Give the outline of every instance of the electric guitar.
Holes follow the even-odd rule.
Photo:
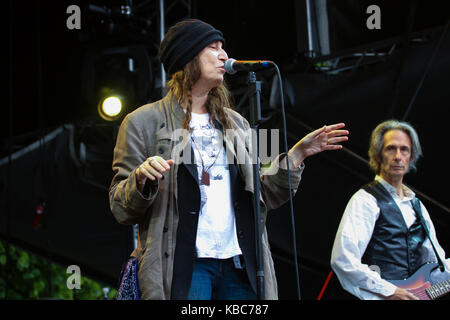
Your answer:
[[[398,287],[405,289],[416,296],[421,300],[433,300],[441,297],[450,292],[450,279],[431,285],[430,274],[433,270],[440,266],[436,263],[426,263],[419,268],[415,273],[408,278],[403,280],[387,280]]]

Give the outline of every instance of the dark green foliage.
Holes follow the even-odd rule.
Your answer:
[[[66,267],[58,265],[41,257],[11,245],[7,247],[4,243],[0,241],[0,299],[19,300],[39,299],[90,300],[104,299],[105,294],[102,289],[108,290],[107,299],[114,299],[117,293],[115,289],[112,289],[82,275],[81,269],[81,282],[80,289],[69,289],[67,285],[67,280],[72,274],[67,272]]]

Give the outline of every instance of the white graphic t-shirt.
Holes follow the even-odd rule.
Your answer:
[[[236,234],[235,216],[232,204],[229,169],[226,157],[222,136],[220,130],[216,130],[210,122],[208,113],[202,114],[191,113],[191,142],[194,153],[197,166],[198,178],[201,195],[201,205],[199,216],[196,244],[197,256],[203,258],[207,258],[226,259],[242,253],[239,246]],[[203,169],[209,174],[209,185],[200,183]]]

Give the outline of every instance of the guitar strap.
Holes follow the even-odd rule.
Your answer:
[[[430,235],[428,228],[422,214],[421,206],[420,201],[416,196],[411,202],[413,207],[415,211],[418,215],[420,221],[431,244],[437,259],[441,272],[445,272],[445,268],[443,263],[439,255],[431,238]]]

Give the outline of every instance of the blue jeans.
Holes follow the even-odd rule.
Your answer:
[[[248,279],[247,273],[245,269],[236,269],[232,258],[228,259],[198,258],[194,261],[194,266],[191,284],[187,300],[256,300],[257,296],[252,289]]]

